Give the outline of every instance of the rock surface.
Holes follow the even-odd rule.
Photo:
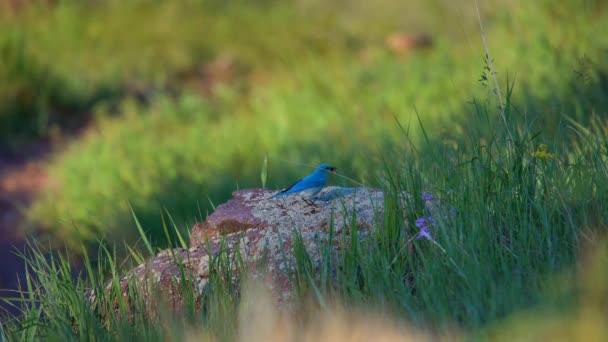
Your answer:
[[[162,251],[154,258],[128,272],[119,282],[123,297],[128,297],[129,284],[137,284],[142,287],[145,296],[152,285],[165,293],[174,309],[179,309],[183,300],[180,290],[182,278],[188,280],[198,301],[208,285],[212,261],[223,251],[233,266],[239,261],[255,274],[271,275],[271,288],[278,302],[289,301],[291,286],[289,279],[290,266],[294,260],[294,237],[299,236],[313,264],[317,266],[321,259],[320,247],[329,242],[338,250],[344,234],[355,221],[359,237],[364,238],[373,228],[382,226],[383,210],[383,194],[381,190],[368,188],[347,188],[329,187],[322,191],[312,205],[296,195],[272,199],[273,191],[261,189],[250,189],[234,192],[231,200],[217,207],[204,223],[196,223],[192,229],[189,249],[175,249]]]

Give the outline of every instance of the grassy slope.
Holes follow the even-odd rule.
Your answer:
[[[314,54],[336,48],[336,40],[347,33],[343,29],[327,37],[321,34],[327,25],[319,20],[312,31],[303,16],[297,16],[293,5],[275,4],[272,0],[249,5],[246,1],[229,7],[214,1],[176,1],[161,3],[146,1],[121,2],[112,0],[97,2],[63,1],[55,6],[31,6],[17,15],[0,14],[0,54],[0,76],[3,81],[0,87],[0,102],[1,144],[18,148],[19,144],[34,136],[45,136],[52,125],[62,126],[87,115],[95,105],[104,102],[115,102],[135,88],[144,86],[159,89],[181,86],[174,81],[180,74],[196,73],[202,63],[208,62],[218,54],[236,55],[243,66],[262,65],[268,67],[297,59],[303,50],[312,46]],[[271,34],[280,41],[280,46],[268,39]],[[291,30],[282,29],[289,23]]]
[[[76,242],[108,234],[116,240],[132,226],[127,201],[131,204],[155,238],[162,237],[158,213],[163,205],[181,221],[193,222],[201,208],[203,214],[210,208],[209,199],[216,203],[224,201],[234,188],[259,186],[259,167],[265,151],[271,154],[270,186],[279,188],[308,170],[285,163],[279,159],[315,164],[321,161],[331,161],[347,174],[375,183],[373,176],[382,151],[402,143],[395,117],[405,124],[415,123],[410,133],[415,140],[420,137],[415,118],[416,110],[432,137],[450,139],[453,143],[462,144],[461,131],[467,126],[474,108],[466,103],[471,98],[491,98],[491,82],[485,88],[477,80],[483,71],[483,48],[475,37],[455,43],[439,36],[433,51],[413,54],[406,62],[395,58],[378,48],[371,48],[372,61],[309,54],[285,66],[272,78],[254,86],[245,95],[227,85],[210,100],[184,94],[174,99],[159,97],[149,107],[141,107],[129,101],[123,103],[118,118],[104,116],[101,109],[97,131],[73,146],[51,164],[51,177],[59,182],[29,212],[35,223],[42,223],[63,239]],[[601,77],[607,66],[601,64],[608,42],[606,38],[594,36],[606,16],[591,16],[592,8],[570,18],[567,25],[561,25],[567,12],[556,12],[553,6],[528,5],[501,12],[488,24],[491,46],[505,92],[506,69],[516,71],[514,112],[518,115],[533,115],[549,143],[557,130],[556,122],[562,114],[582,120],[593,109],[600,114],[607,108]],[[586,67],[579,61],[584,54],[593,63]],[[584,71],[584,81],[576,72]]]

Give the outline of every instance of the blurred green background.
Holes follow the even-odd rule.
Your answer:
[[[419,116],[431,141],[459,145],[463,139],[458,137],[474,114],[473,98],[485,100],[484,105],[496,107],[474,2],[441,0],[381,1],[258,0],[92,1],[0,1],[0,147],[18,154],[22,147],[36,141],[60,141],[48,162],[49,182],[26,211],[27,221],[22,228],[48,234],[54,240],[72,247],[102,238],[115,242],[136,240],[137,234],[130,206],[158,245],[164,245],[161,212],[166,209],[185,231],[238,188],[261,186],[260,171],[265,152],[269,154],[269,188],[280,188],[311,170],[301,164],[333,163],[342,174],[375,186],[380,161],[406,143],[397,120],[409,129],[411,139],[421,139]],[[595,115],[605,116],[608,105],[608,34],[608,13],[605,1],[535,1],[495,0],[479,2],[488,42],[504,92],[508,81],[515,81],[513,107],[521,114],[535,112],[540,133],[552,137],[562,116],[584,121]],[[334,184],[349,185],[345,180],[332,179]]]

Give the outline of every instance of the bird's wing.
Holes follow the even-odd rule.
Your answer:
[[[300,191],[306,189],[314,187],[324,186],[325,182],[321,179],[314,177],[308,176],[296,182],[289,187],[280,192],[280,193]]]
[[[277,192],[277,196],[278,194],[282,194],[292,190],[295,186],[303,180],[299,180],[297,181],[288,187],[282,190],[278,193]]]

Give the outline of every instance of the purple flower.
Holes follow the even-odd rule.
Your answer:
[[[426,201],[430,201],[434,199],[434,196],[431,194],[427,192],[423,192],[422,196],[421,197],[422,200],[426,202]]]
[[[433,240],[433,239],[427,226],[423,226],[416,238],[416,240],[418,240],[422,238],[424,238],[428,240]]]
[[[434,222],[434,218],[431,216],[427,217],[418,218],[415,222],[416,227],[420,228],[431,224]]]
[[[429,226],[434,222],[434,218],[431,216],[427,217],[418,218],[415,222],[416,227],[421,228],[420,232],[419,233],[416,237],[415,239],[418,240],[422,238],[424,238],[428,240],[432,240],[432,237],[430,233]]]

